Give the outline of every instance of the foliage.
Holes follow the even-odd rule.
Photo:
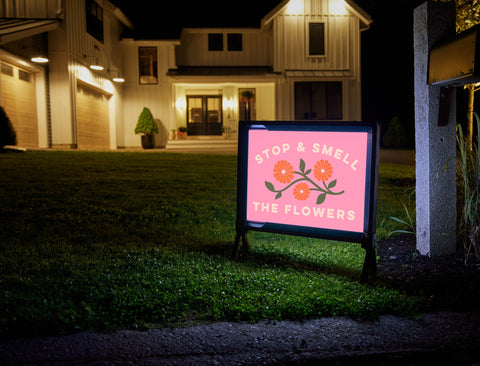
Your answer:
[[[151,112],[148,108],[144,107],[140,115],[139,116],[135,130],[136,135],[137,134],[142,133],[148,135],[150,135],[155,134],[159,132],[159,129],[157,124]]]
[[[457,158],[458,186],[458,192],[460,196],[461,208],[460,232],[464,233],[464,244],[466,252],[466,262],[472,252],[480,260],[480,167],[478,139],[474,142],[471,151],[469,148],[469,140],[464,136],[461,125],[457,125],[457,134],[458,154]],[[477,134],[480,126],[479,117],[475,114],[477,125]]]
[[[229,259],[235,236],[236,200],[236,156],[160,153],[155,154],[120,152],[111,153],[39,151],[24,154],[3,154],[0,160],[0,337],[63,333],[87,329],[143,328],[153,326],[169,326],[200,321],[214,321],[304,319],[330,315],[371,316],[387,313],[410,314],[418,310],[419,299],[407,296],[397,290],[358,284],[364,253],[361,245],[265,233],[250,233],[251,253],[238,263]],[[381,170],[379,206],[379,216],[398,215],[402,207],[389,203],[401,195],[403,188],[391,183],[395,179],[412,176],[412,167],[382,165]]]
[[[399,229],[392,231],[389,235],[389,237],[395,234],[400,233],[407,234],[411,234],[416,235],[416,214],[415,207],[412,201],[412,196],[415,192],[414,188],[405,190],[405,194],[407,197],[409,204],[406,204],[403,200],[401,201],[404,211],[404,216],[401,218],[391,216],[390,219],[395,221],[401,224],[405,229]],[[414,207],[411,213],[409,207],[413,207]]]
[[[394,117],[389,123],[385,132],[383,136],[382,140],[384,147],[389,148],[404,148],[407,146],[408,142],[404,127],[398,117]]]
[[[6,145],[16,145],[17,141],[16,133],[14,128],[9,118],[6,113],[2,107],[0,107],[0,148]]]
[[[480,0],[436,0],[434,1],[448,2],[455,1],[456,7],[456,27],[457,33],[464,31],[480,23]]]

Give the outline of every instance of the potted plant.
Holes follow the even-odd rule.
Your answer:
[[[180,126],[182,127],[179,127],[179,132],[177,134],[178,137],[182,139],[185,139],[187,137],[188,129],[188,128],[184,126]]]
[[[135,131],[136,134],[142,133],[143,135],[141,137],[142,147],[145,149],[153,149],[155,146],[155,141],[154,134],[158,133],[159,129],[157,124],[153,117],[152,113],[148,108],[144,107],[138,119]]]

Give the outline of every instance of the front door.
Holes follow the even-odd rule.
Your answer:
[[[222,96],[187,96],[187,120],[188,134],[192,136],[207,135],[221,135],[222,133],[223,118],[222,111]]]

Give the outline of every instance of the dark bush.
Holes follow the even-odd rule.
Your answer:
[[[17,141],[16,134],[15,130],[3,108],[0,106],[0,149],[7,145],[16,145]]]
[[[403,124],[401,122],[398,117],[394,117],[389,123],[387,127],[384,135],[382,141],[384,147],[389,148],[406,148],[408,144],[408,141]]]

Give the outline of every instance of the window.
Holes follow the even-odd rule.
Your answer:
[[[208,50],[211,51],[223,51],[223,34],[219,33],[211,33],[209,34],[208,35]]]
[[[295,82],[295,120],[343,120],[342,82]]]
[[[87,32],[92,36],[99,41],[103,43],[104,38],[103,31],[103,8],[98,5],[94,0],[86,0],[86,18]]]
[[[222,107],[222,95],[200,95],[198,96],[187,96],[187,120],[188,134],[193,136],[204,135],[221,135],[222,133],[223,118]]]
[[[1,73],[5,75],[7,75],[13,77],[14,75],[14,71],[13,66],[3,63],[1,63]]]
[[[28,72],[21,69],[18,69],[19,74],[18,77],[21,80],[27,82],[31,82],[32,74]]]
[[[242,34],[236,33],[232,33],[227,35],[228,51],[242,51],[243,49]]]
[[[157,47],[139,47],[139,76],[140,84],[144,85],[147,84],[158,84],[157,58]]]
[[[309,45],[308,47],[310,56],[325,56],[325,23],[309,23]]]

